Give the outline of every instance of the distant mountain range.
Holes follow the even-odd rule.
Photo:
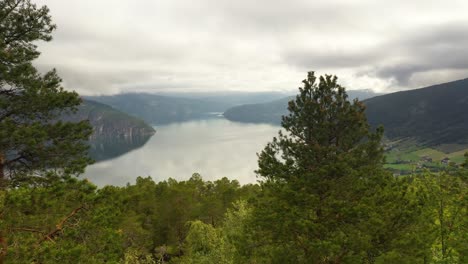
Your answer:
[[[355,96],[352,91],[348,91],[350,98],[357,97],[363,101],[367,107],[366,113],[369,123],[373,126],[383,125],[385,129],[385,134],[388,139],[393,140],[401,139],[415,141],[416,144],[428,146],[437,146],[451,144],[468,145],[468,79],[465,79],[414,90],[404,91],[372,97],[372,93],[368,94],[368,99],[362,96]],[[229,120],[241,122],[266,123],[280,124],[282,115],[287,113],[287,102],[295,98],[289,97],[267,103],[237,106],[227,110],[223,115]]]
[[[111,106],[116,109],[142,119],[150,124],[158,125],[197,119],[205,119],[210,117],[214,113],[222,113],[232,106],[249,103],[256,103],[265,102],[283,97],[285,93],[269,92],[253,92],[249,93],[237,92],[206,92],[204,93],[167,93],[163,95],[158,94],[138,93],[131,93],[108,96],[98,96],[86,97],[87,99],[97,101]]]
[[[164,124],[196,119],[203,119],[216,117],[230,107],[239,104],[253,102],[264,102],[283,97],[285,93],[271,92],[201,92],[197,93],[167,93],[162,95],[139,93],[134,93],[105,96],[85,97],[76,114],[63,116],[62,120],[75,122],[88,119],[93,128],[93,133],[89,140],[91,157],[98,161],[114,158],[136,148],[143,146],[156,131],[149,124]]]
[[[295,96],[289,96],[280,99],[265,103],[255,104],[249,104],[232,107],[224,112],[224,116],[228,119],[232,121],[244,122],[251,123],[267,123],[280,125],[281,121],[281,116],[288,114],[287,106],[289,101],[294,100]],[[350,99],[358,98],[362,100],[376,96],[381,94],[372,92],[371,90],[349,90],[348,93]]]
[[[287,103],[295,98],[282,93],[269,92],[261,93],[216,92],[210,93],[170,93],[162,95],[139,93],[134,93],[105,96],[86,97],[78,113],[70,119],[76,120],[89,119],[95,130],[92,138],[111,139],[153,135],[154,129],[146,123],[155,125],[198,119],[204,119],[212,117],[216,113],[224,112],[224,116],[229,120],[241,122],[280,124],[282,115],[287,114]],[[408,140],[424,146],[438,146],[454,144],[468,146],[468,79],[436,85],[424,88],[381,95],[368,90],[352,90],[347,92],[351,99],[356,98],[363,100],[367,107],[366,113],[370,124],[375,127],[382,124],[385,128],[385,136],[391,140]]]
[[[217,91],[213,92],[171,92],[160,93],[160,95],[172,97],[179,97],[191,99],[196,99],[204,101],[213,102],[219,102],[228,107],[232,107],[237,105],[257,103],[263,103],[279,99],[289,95],[294,95],[295,91],[287,92],[275,92],[271,91],[259,92],[252,92],[230,91]]]

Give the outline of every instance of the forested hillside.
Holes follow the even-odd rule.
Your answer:
[[[133,93],[129,94],[122,94],[110,96],[86,97],[92,100],[98,101],[102,103],[107,104],[121,111],[140,118],[151,125],[162,124],[206,117],[212,112],[221,112],[225,109],[225,105],[221,103],[194,99],[174,97],[163,96],[151,94],[137,93]]]
[[[82,104],[78,107],[78,111],[76,113],[63,116],[63,120],[75,122],[84,120],[88,120],[93,128],[93,132],[89,140],[95,140],[99,138],[113,138],[118,139],[140,137],[146,137],[154,134],[156,131],[142,120],[117,110],[107,105],[89,100],[84,100]]]
[[[456,81],[418,89],[376,96],[365,100],[361,97],[367,108],[366,113],[369,123],[373,126],[383,125],[385,129],[385,136],[391,140],[405,139],[419,145],[431,147],[443,144],[455,144],[464,145],[468,144],[468,92],[468,79]],[[240,122],[267,123],[279,124],[283,115],[287,113],[287,102],[295,98],[291,97],[263,104],[243,105],[229,109],[223,114],[227,119]],[[352,91],[350,91],[350,98],[353,98]]]
[[[288,114],[288,102],[294,99],[296,96],[289,96],[280,99],[269,102],[264,103],[246,104],[233,107],[228,109],[224,112],[224,116],[228,119],[233,121],[253,123],[267,123],[280,125],[281,121],[281,116]],[[373,97],[379,95],[379,94],[373,92],[368,90],[353,90],[349,92],[350,99],[358,98],[362,100]]]
[[[97,161],[101,161],[117,157],[129,151],[143,146],[151,137],[156,131],[142,120],[117,110],[107,105],[89,100],[83,100],[76,113],[68,113],[62,116],[61,120],[71,122],[88,121],[92,128],[92,133],[88,139],[89,151],[90,157]]]
[[[281,120],[281,117],[287,114],[287,108],[288,102],[295,98],[293,96],[289,96],[281,99],[266,103],[258,104],[247,104],[234,107],[229,109],[224,112],[224,117],[232,121],[244,122],[253,123],[261,123],[280,124]]]
[[[294,94],[295,91],[289,92],[278,92],[268,91],[264,92],[252,91],[247,92],[237,91],[214,91],[212,92],[161,92],[160,95],[172,97],[176,97],[193,99],[197,99],[210,102],[216,102],[223,103],[226,107],[230,107],[244,104],[265,103],[286,97],[286,96]]]
[[[140,118],[151,124],[166,124],[176,122],[198,119],[204,119],[212,117],[223,112],[227,109],[236,105],[250,103],[266,102],[275,98],[280,98],[285,95],[279,93],[257,92],[243,93],[239,92],[223,93],[187,93],[167,93],[162,95],[143,93],[130,93],[107,96],[90,96],[86,98],[107,104],[119,110]]]
[[[385,133],[387,137],[391,139],[410,138],[416,140],[419,144],[427,146],[436,146],[442,144],[468,144],[468,79],[441,84],[419,89],[399,92],[384,95],[372,98],[364,101],[367,107],[366,113],[369,123],[374,126],[381,125],[385,126]]]

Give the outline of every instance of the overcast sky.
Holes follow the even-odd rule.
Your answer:
[[[66,88],[75,90],[82,94],[109,94],[132,91],[158,92],[163,91],[224,91],[229,90],[252,91],[288,91],[296,89],[309,70],[338,75],[340,82],[350,89],[370,89],[381,92],[387,92],[418,87],[468,77],[468,1],[464,0],[394,0],[390,1],[370,0],[329,0],[325,1],[301,0],[65,0],[32,0],[40,5],[47,5],[58,28],[51,43],[38,43],[42,54],[35,64],[42,70],[57,68]]]

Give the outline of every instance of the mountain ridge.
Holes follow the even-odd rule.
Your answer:
[[[72,122],[76,122],[84,120],[88,120],[93,129],[93,132],[88,141],[90,148],[89,153],[91,157],[97,161],[107,160],[121,155],[129,151],[137,148],[143,146],[156,131],[142,120],[115,109],[110,106],[97,102],[91,100],[83,99],[82,104],[78,107],[78,111],[73,114],[69,114],[62,116],[61,120]]]
[[[442,144],[468,144],[468,97],[468,78],[454,81],[411,90],[398,92],[376,97],[363,101],[367,108],[366,113],[369,122],[372,126],[383,125],[385,129],[385,135],[391,139],[395,139],[414,138],[420,145],[431,146],[436,146]]]
[[[225,93],[217,93],[171,93],[162,94],[140,93],[126,93],[114,95],[98,96],[87,96],[86,99],[100,102],[111,106],[116,109],[142,119],[149,124],[159,125],[191,120],[202,119],[210,118],[210,113],[217,112],[221,113],[233,106],[247,102],[265,102],[276,98],[280,98],[285,95],[280,93],[268,92],[259,92],[243,93],[239,92]]]
[[[294,99],[296,95],[290,96],[269,102],[260,104],[249,104],[241,105],[230,108],[224,112],[224,116],[229,120],[234,121],[249,123],[266,123],[278,125],[281,123],[281,116],[288,114],[287,106],[289,101]],[[379,94],[368,90],[350,90],[348,93],[350,99],[358,98],[365,99],[378,95]]]
[[[438,146],[446,144],[468,144],[468,78],[415,89],[380,95],[362,100],[366,107],[366,115],[371,126],[384,125],[385,135],[389,140],[413,140],[418,144],[424,146]],[[286,114],[287,102],[283,100],[261,105],[257,104],[239,106],[228,109],[224,114],[226,118],[232,121],[244,122],[280,124],[282,115]]]
[[[74,122],[85,120],[89,120],[90,124],[93,128],[93,133],[90,138],[91,139],[102,137],[127,137],[151,135],[155,133],[154,129],[143,121],[126,113],[117,110],[108,105],[90,100],[84,99],[82,103],[78,108],[76,113],[65,115],[62,120]]]

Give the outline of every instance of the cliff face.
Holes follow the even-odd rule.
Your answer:
[[[91,157],[97,161],[100,161],[117,157],[129,151],[143,146],[156,131],[150,126],[140,119],[114,109],[107,105],[88,100],[84,100],[78,111],[74,114],[62,117],[62,120],[67,121],[75,122],[84,120],[88,120],[93,128],[93,133],[90,137],[89,141],[90,149],[89,153]]]
[[[74,121],[89,120],[89,121],[93,128],[93,133],[91,136],[90,140],[94,140],[99,138],[128,139],[136,137],[145,137],[153,135],[155,131],[151,126],[147,125],[144,121],[114,109],[107,105],[88,100],[84,100],[77,113],[63,118],[67,121]]]

